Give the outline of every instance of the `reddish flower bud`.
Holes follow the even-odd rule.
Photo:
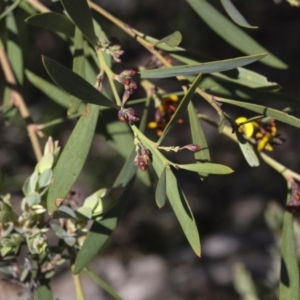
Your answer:
[[[187,149],[191,151],[196,152],[200,150],[202,148],[198,145],[194,144],[189,144],[180,148],[183,149]]]
[[[145,171],[147,168],[147,162],[145,162],[142,156],[138,155],[137,155],[134,160],[134,164],[138,166],[141,171]]]
[[[130,96],[131,95],[131,91],[129,90],[125,90],[122,97],[122,106],[124,106],[124,105]]]
[[[124,122],[126,118],[125,115],[124,111],[120,110],[119,109],[118,116],[118,117],[120,121]]]
[[[120,76],[130,76],[130,77],[135,75],[136,73],[136,71],[131,69],[126,69],[128,70],[124,70],[124,71],[120,73]]]
[[[136,115],[134,109],[130,108],[122,108],[118,113],[118,117],[120,121],[124,122],[126,118],[129,124],[132,124],[134,122],[139,121],[139,119]]]
[[[293,214],[297,216],[300,216],[300,188],[299,184],[294,182],[292,185],[291,196],[291,200],[287,203],[286,208],[286,210]]]

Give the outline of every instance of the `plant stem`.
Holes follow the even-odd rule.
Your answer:
[[[39,11],[43,13],[52,11],[49,9],[38,1],[39,0],[27,0],[28,4],[29,3],[35,8]]]
[[[90,1],[88,1],[89,6],[109,20],[129,35],[142,45],[166,67],[172,67],[172,64],[167,61],[154,47],[154,45],[146,41],[143,37],[136,34],[134,29],[124,23],[120,20],[109,13],[104,9],[98,5]],[[218,105],[214,101],[212,96],[197,87],[196,92],[210,104],[216,111],[220,115],[222,115],[222,111]],[[187,79],[183,76],[175,76],[180,81],[184,81]]]
[[[82,114],[82,112],[75,114],[71,116],[63,118],[59,118],[48,122],[43,124],[37,124],[36,126],[38,130],[42,130],[48,127],[50,127],[67,121],[72,119],[80,117]]]
[[[5,51],[3,47],[0,47],[0,64],[2,65],[2,69],[6,80],[12,90],[11,99],[12,103],[17,107],[20,113],[26,124],[27,130],[32,146],[37,162],[42,158],[42,152],[37,135],[36,124],[33,123],[30,113],[26,104],[22,96],[17,89],[17,83],[9,62],[8,58]]]
[[[102,54],[101,49],[97,48],[96,51],[98,56],[100,67],[101,69],[102,67],[107,76],[113,93],[116,101],[117,105],[121,106],[121,100],[117,91],[115,83],[113,77],[114,75],[110,68],[108,67]]]
[[[73,267],[72,265],[72,275],[75,287],[76,296],[76,300],[85,300],[85,298],[83,290],[81,281],[80,274],[73,274],[74,265]]]

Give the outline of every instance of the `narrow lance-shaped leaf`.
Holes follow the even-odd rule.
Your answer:
[[[122,296],[121,298],[116,291],[113,288],[100,278],[94,273],[91,271],[87,269],[84,269],[84,272],[92,279],[105,291],[113,297],[113,299],[118,300],[122,300]]]
[[[230,17],[234,22],[240,26],[247,28],[255,29],[259,27],[256,26],[251,26],[246,20],[243,16],[236,8],[233,4],[231,0],[221,0],[221,2],[224,8]]]
[[[156,203],[159,208],[162,208],[165,204],[167,199],[166,190],[167,181],[166,180],[167,176],[166,174],[168,171],[169,166],[166,166],[163,170],[162,174],[159,177],[159,178],[156,189],[155,197]]]
[[[194,153],[194,158],[195,156],[196,161],[204,163],[205,162],[209,162],[210,160],[210,155],[208,145],[202,128],[199,120],[197,116],[197,113],[192,102],[191,101],[188,105],[188,112],[190,124],[192,138],[193,144],[197,145],[201,147],[200,150]],[[207,176],[207,173],[201,173],[200,171],[199,175],[203,176]]]
[[[12,12],[6,17],[6,25],[8,34],[7,47],[7,52],[8,58],[15,76],[18,84],[22,85],[24,76],[23,71],[23,58],[22,49],[19,44],[18,37],[18,30],[15,18]]]
[[[129,200],[129,195],[133,182],[133,178],[136,172],[136,167],[133,162],[135,156],[135,152],[133,150],[132,154],[125,163],[114,184],[114,187],[120,186],[126,187],[123,193],[115,207],[106,214],[102,220],[94,222],[85,240],[83,245],[80,250],[75,261],[74,272],[76,274],[82,270],[97,254],[106,242],[117,225],[124,210]]]
[[[83,47],[83,42],[84,42],[82,33],[81,32],[77,27],[75,30],[74,44],[73,61],[73,72],[79,75],[84,78],[85,76],[85,57]],[[77,113],[82,103],[83,102],[79,99],[71,95],[70,98],[70,102],[71,106],[68,110],[67,115],[71,116]]]
[[[247,162],[251,167],[256,167],[260,165],[259,160],[253,147],[251,143],[247,141],[241,133],[237,130],[236,133],[237,138],[241,151]]]
[[[64,107],[68,108],[69,106],[69,95],[64,91],[55,85],[35,74],[28,70],[25,70],[25,74],[30,83],[36,87],[38,89],[44,93],[44,94],[55,102]]]
[[[95,34],[93,24],[91,13],[86,0],[61,0],[61,2],[70,17],[76,25],[82,32],[85,37],[89,42],[95,46],[97,46],[98,42],[98,39]]]
[[[206,0],[187,0],[187,1],[195,11],[210,28],[231,45],[244,53],[249,54],[264,52],[270,52],[260,45],[252,38],[237,26],[224,16],[217,10]],[[268,55],[260,61],[275,68],[287,68],[286,64],[279,59],[275,56],[269,53]]]
[[[138,72],[141,78],[165,78],[177,76],[182,75],[186,76],[187,75],[191,75],[200,73],[206,74],[216,72],[221,72],[233,69],[250,64],[254,62],[263,58],[267,53],[263,53],[259,54],[247,56],[224,60],[205,63],[196,64],[192,65],[183,65],[172,67],[155,69],[142,71]]]
[[[251,87],[256,88],[254,87],[274,86],[274,90],[277,86],[277,89],[280,88],[276,83],[269,82],[266,78],[259,74],[241,67],[237,70],[238,76],[234,73],[234,77],[230,77],[231,72],[227,74],[225,73],[219,73],[217,72],[213,73],[213,76],[222,78],[241,84],[248,86],[246,87]],[[195,55],[195,53],[190,53],[185,49],[181,47],[177,47],[174,49],[164,44],[158,44],[157,47],[165,51],[168,51],[170,56],[184,63],[185,64],[192,65],[206,61],[203,57]],[[144,34],[137,32],[139,31],[133,30],[136,34],[145,38],[145,40],[153,44],[157,44],[158,40],[150,36],[144,36]]]
[[[177,108],[171,119],[165,128],[157,143],[159,145],[162,141],[171,128],[175,125],[176,125],[182,114],[186,109],[200,82],[202,77],[202,74],[200,73],[190,87]]]
[[[160,44],[165,44],[171,47],[175,47],[179,45],[180,44],[182,40],[182,36],[180,32],[179,31],[175,31],[175,32],[162,39],[158,41],[155,45],[156,46]]]
[[[201,252],[200,239],[195,219],[192,212],[188,202],[184,194],[178,184],[177,180],[172,171],[166,172],[167,190],[167,196],[177,218],[180,224],[187,239],[196,255],[200,256]],[[166,162],[161,154],[151,141],[149,140],[133,125],[132,128],[139,138],[144,146],[149,149],[152,155],[152,164],[158,177],[161,175]]]
[[[56,202],[61,199],[65,198],[77,179],[82,169],[87,157],[93,137],[98,118],[99,111],[99,107],[95,105],[90,105],[86,107],[86,112],[78,121],[64,149],[61,154],[57,163],[53,171],[53,182],[49,188],[47,200],[47,205],[49,214],[52,214],[57,208]]]
[[[77,74],[73,72],[69,69],[63,66],[57,62],[47,57],[43,57],[43,62],[46,69],[48,73],[55,83],[67,92],[72,95],[80,99],[85,102],[91,103],[102,106],[105,106],[118,109],[118,106],[113,102],[107,98],[90,84]]]
[[[269,81],[266,77],[251,70],[250,70],[243,68],[238,68],[234,73],[229,71],[229,72],[213,74],[212,75],[216,77],[224,79],[228,81],[243,85],[250,88],[261,88],[259,89],[265,88],[265,90],[278,90],[281,88],[280,87],[277,83]]]
[[[279,298],[281,300],[295,300],[300,299],[300,291],[299,264],[297,256],[295,239],[293,225],[293,216],[290,212],[285,212],[284,216],[282,233],[281,248],[281,266],[280,275]],[[291,198],[290,186],[288,185],[289,188],[287,196],[287,204]]]
[[[18,0],[14,2],[3,11],[0,16],[0,20],[6,16],[10,13],[13,12],[14,9],[19,5],[22,0]],[[0,1],[1,9],[4,5],[4,1]]]
[[[195,172],[201,172],[210,174],[214,174],[223,175],[232,173],[233,171],[232,169],[224,165],[213,163],[198,163],[194,164],[183,164],[175,165],[178,167],[182,169],[184,169]]]
[[[226,99],[219,97],[215,97],[216,100],[221,102],[230,104],[250,110],[258,113],[275,119],[293,126],[300,128],[300,119],[297,118],[288,114],[283,111],[281,111],[267,107],[255,104],[249,103],[233,100]]]
[[[75,30],[75,26],[73,22],[66,16],[60,13],[52,12],[48,12],[46,13],[38,14],[30,17],[25,20],[28,24],[39,27],[56,32],[62,33],[69,37],[73,37],[74,35]]]

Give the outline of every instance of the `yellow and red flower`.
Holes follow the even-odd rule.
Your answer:
[[[273,145],[281,145],[284,141],[277,132],[277,127],[274,119],[270,119],[265,122],[259,121],[255,121],[247,122],[248,119],[244,117],[240,117],[235,121],[238,126],[238,130],[242,133],[248,138],[253,138],[257,145],[257,150],[260,151],[264,150],[273,151]]]
[[[156,108],[154,119],[155,120],[148,123],[148,128],[152,129],[156,129],[157,134],[159,137],[175,112],[177,108],[175,104],[179,99],[177,95],[171,95],[167,97],[160,100]],[[179,119],[178,123],[183,123],[183,119]]]

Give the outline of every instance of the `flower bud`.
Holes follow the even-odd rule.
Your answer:
[[[180,148],[183,149],[187,149],[191,151],[196,152],[200,150],[202,148],[198,145],[194,144],[189,144],[183,147]]]

